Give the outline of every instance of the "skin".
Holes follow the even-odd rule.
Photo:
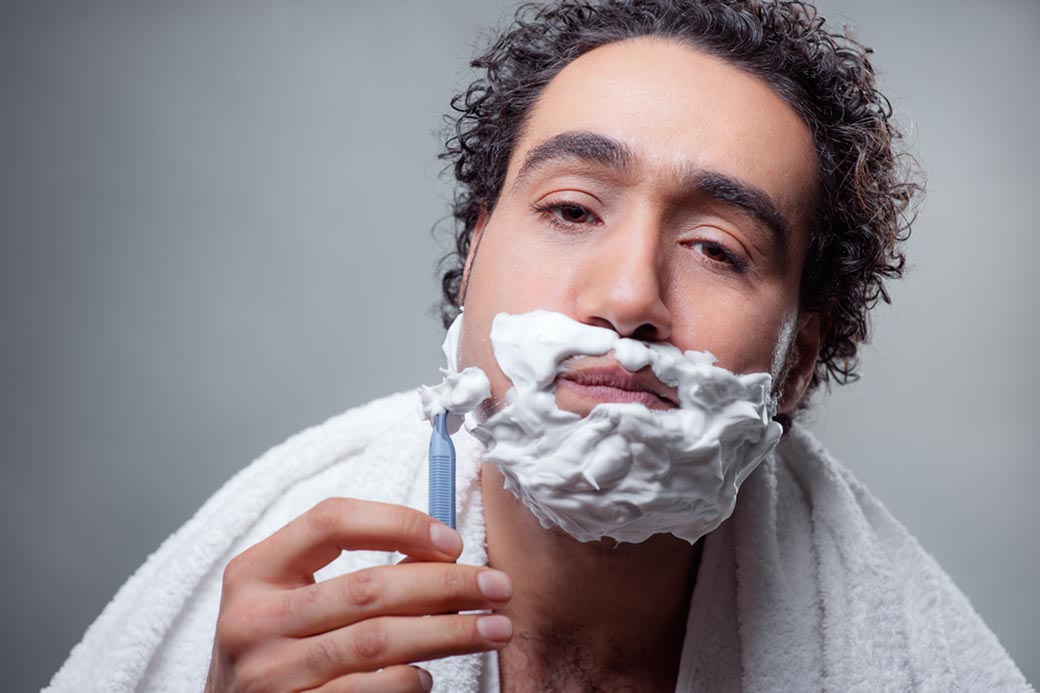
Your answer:
[[[670,342],[682,349],[707,350],[718,356],[719,365],[735,372],[775,371],[777,346],[789,356],[779,361],[787,371],[779,411],[791,412],[803,397],[820,346],[817,316],[797,314],[799,284],[808,240],[807,221],[814,190],[815,158],[809,131],[795,112],[764,83],[715,58],[668,40],[640,39],[604,46],[573,61],[550,83],[539,100],[514,151],[502,193],[491,212],[482,215],[468,265],[459,366],[477,365],[488,373],[494,398],[501,400],[510,386],[494,359],[488,335],[495,314],[548,308],[589,324],[610,327],[623,336]],[[490,564],[511,576],[516,596],[498,612],[510,616],[518,636],[500,655],[502,678],[511,690],[585,690],[598,685],[607,690],[663,690],[674,687],[697,556],[696,548],[667,534],[638,545],[580,544],[558,531],[546,531],[503,486],[501,474],[489,464],[482,476]],[[761,224],[744,212],[682,187],[683,170],[714,170],[759,188],[772,198],[791,225],[786,244],[776,248]],[[627,170],[573,156],[556,159],[520,178],[521,165],[540,144],[568,131],[604,135],[626,146],[634,154]],[[611,394],[558,381],[557,404],[582,415]],[[611,361],[609,356],[573,360],[574,369]],[[720,245],[746,267],[739,273]]]
[[[510,387],[493,358],[488,335],[495,314],[545,308],[629,336],[714,353],[722,366],[737,372],[769,371],[784,376],[779,410],[792,412],[805,394],[819,347],[819,319],[798,311],[798,289],[808,238],[806,226],[814,189],[815,161],[809,132],[795,112],[759,80],[689,47],[661,39],[640,39],[603,46],[574,60],[545,88],[515,146],[501,195],[481,216],[465,271],[465,321],[460,343],[460,365],[484,368],[499,401]],[[674,687],[700,548],[664,534],[638,545],[580,544],[561,532],[544,529],[503,487],[501,475],[489,465],[482,474],[490,568],[453,564],[463,548],[460,535],[413,509],[342,498],[328,499],[232,560],[225,571],[207,691],[365,690],[428,691],[429,677],[409,662],[499,648],[503,690],[666,690]],[[680,183],[693,168],[718,172],[758,189],[772,199],[791,229],[778,244],[753,216]],[[610,139],[631,153],[626,168],[572,156],[555,158],[519,177],[530,153],[559,134],[576,132]],[[371,568],[316,583],[313,574],[346,550],[399,551],[409,557],[400,565]],[[632,395],[568,382],[556,390],[560,407],[584,414],[599,402]],[[612,364],[609,356],[575,360],[573,368]],[[477,609],[494,611],[492,615],[458,614]],[[672,406],[665,397],[654,406]]]

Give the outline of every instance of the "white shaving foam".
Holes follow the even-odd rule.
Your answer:
[[[434,386],[421,386],[418,390],[420,401],[420,414],[423,419],[432,421],[437,415],[447,412],[448,416],[446,420],[448,431],[453,434],[458,431],[465,415],[474,410],[486,399],[490,396],[490,384],[485,373],[477,367],[469,367],[458,373],[457,366],[457,340],[461,322],[461,313],[451,327],[442,345],[447,366],[440,369],[443,379],[442,383]]]
[[[606,538],[638,544],[655,534],[670,533],[693,544],[731,515],[739,486],[778,442],[783,428],[772,419],[776,404],[770,394],[771,376],[766,373],[739,375],[713,365],[716,360],[709,352],[681,351],[673,346],[624,338],[608,329],[586,325],[558,313],[537,311],[522,315],[499,314],[494,320],[490,339],[501,370],[513,383],[502,408],[482,422],[467,413],[465,427],[485,445],[484,461],[496,464],[505,478],[505,487],[524,503],[545,528],[558,527],[582,542]],[[611,354],[630,372],[648,366],[663,384],[677,388],[680,408],[654,411],[639,403],[600,403],[585,417],[559,409],[555,400],[555,382],[571,357]],[[447,376],[456,372],[456,347],[462,316],[452,325],[444,345],[448,366],[437,402],[452,401],[452,387],[468,387]],[[444,407],[458,415],[463,411]]]

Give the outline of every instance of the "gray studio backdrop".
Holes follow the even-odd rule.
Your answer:
[[[443,2],[3,0],[0,4],[0,535],[2,544],[0,690],[40,688],[125,578],[226,479],[269,446],[350,406],[436,378],[441,330],[430,312],[438,294],[433,264],[446,247],[431,240],[430,228],[446,214],[450,186],[439,179],[437,128],[486,23],[498,21],[507,5],[478,0]],[[1032,681],[1040,681],[1036,488],[1040,488],[1037,442],[1036,192],[1040,5],[1028,0],[991,2],[832,1],[822,4],[826,16],[847,17],[876,54],[883,81],[924,162],[931,190],[910,245],[914,272],[893,290],[895,306],[877,311],[875,344],[865,352],[863,380],[820,403],[813,426],[950,572]]]

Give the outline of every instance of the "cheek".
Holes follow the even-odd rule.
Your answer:
[[[681,323],[674,325],[673,338],[677,346],[684,350],[710,351],[718,360],[717,365],[736,373],[771,372],[777,343],[783,329],[785,306],[779,301],[764,300],[762,296],[756,296],[754,301],[738,294],[727,295],[703,296],[697,301],[690,301]]]
[[[485,371],[491,381],[493,393],[497,395],[495,386],[496,380],[504,377],[497,367],[490,340],[490,330],[494,314],[485,314],[475,302],[467,300],[464,311],[464,317],[462,329],[459,338],[457,369],[462,370],[468,367],[475,366]]]
[[[459,344],[459,370],[472,366],[478,367],[487,375],[491,391],[491,402],[483,404],[477,418],[485,418],[501,408],[508,392],[512,387],[512,383],[501,370],[495,358],[489,336],[491,322],[476,321],[470,322],[469,313],[467,309]]]
[[[549,252],[517,221],[501,213],[489,223],[472,262],[465,301],[464,321],[460,344],[460,366],[477,365],[487,372],[494,388],[498,370],[490,342],[490,332],[494,317],[500,313],[520,314],[539,309],[568,313],[564,299],[568,283],[562,275],[568,271],[566,258],[560,253]],[[500,380],[508,384],[503,375]]]
[[[558,258],[536,243],[519,222],[503,215],[489,222],[472,263],[467,294],[467,311],[471,301],[479,305],[482,311],[490,305],[494,314],[501,312],[523,312],[539,307],[545,307],[546,296],[555,284],[552,263]]]
[[[531,271],[532,263],[524,261],[522,245],[510,242],[500,230],[493,229],[489,224],[472,263],[464,307],[464,319],[459,343],[458,366],[460,370],[474,365],[486,373],[490,382],[493,400],[501,402],[512,385],[508,378],[502,373],[494,356],[490,335],[494,317],[500,313],[524,313],[538,308],[555,309],[544,301],[538,289],[544,278],[542,274]]]

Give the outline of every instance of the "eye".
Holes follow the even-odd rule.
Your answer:
[[[568,223],[575,223],[577,224],[586,223],[592,216],[591,212],[578,205],[570,204],[562,204],[549,209],[552,213]]]
[[[535,211],[546,217],[551,223],[561,226],[568,227],[599,223],[598,217],[584,206],[570,202],[552,202],[546,204],[534,206]]]
[[[717,243],[711,242],[697,242],[692,247],[711,259],[720,262],[728,263],[732,260],[727,250]]]
[[[739,272],[746,271],[746,264],[730,250],[720,243],[712,241],[698,241],[689,246],[712,262],[728,266],[728,268]]]

